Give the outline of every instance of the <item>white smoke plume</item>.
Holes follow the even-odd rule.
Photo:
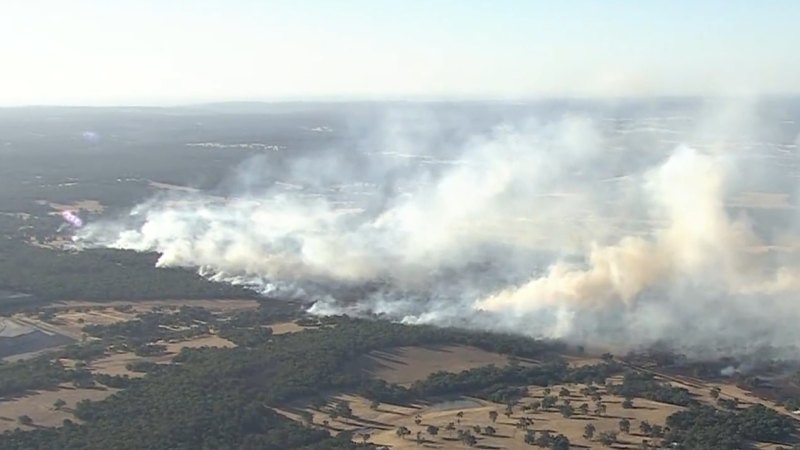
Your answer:
[[[255,159],[242,166],[233,177],[236,193],[225,197],[197,194],[154,198],[119,220],[87,225],[78,236],[84,245],[160,252],[159,266],[193,267],[214,280],[246,284],[262,290],[314,300],[313,312],[381,313],[407,322],[463,325],[632,348],[660,341],[697,353],[746,351],[763,346],[791,348],[800,343],[800,308],[795,303],[800,281],[792,204],[798,182],[794,171],[797,145],[779,126],[758,116],[752,108],[727,108],[714,114],[699,109],[694,114],[627,117],[595,111],[533,118],[498,119],[489,127],[455,127],[446,119],[412,109],[386,115],[382,128],[349,141],[351,146],[285,160]]]

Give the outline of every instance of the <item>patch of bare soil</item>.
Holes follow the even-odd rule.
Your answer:
[[[277,335],[302,331],[310,327],[301,326],[293,322],[283,322],[281,323],[270,324],[269,326],[272,330],[273,334]]]
[[[80,422],[70,413],[80,400],[86,399],[95,401],[103,399],[119,390],[100,386],[93,388],[75,388],[69,384],[62,384],[57,389],[38,391],[29,395],[11,400],[0,402],[0,431],[12,430],[16,428],[29,429],[42,426],[49,427],[61,425],[64,419],[69,419],[75,422]],[[18,417],[28,415],[33,421],[32,427],[19,424]],[[66,404],[58,411],[53,405],[58,399],[62,399]]]
[[[58,211],[79,211],[81,210],[93,213],[101,213],[106,207],[96,200],[82,200],[67,204],[62,204],[53,202],[49,202],[45,200],[38,200],[37,204],[47,205]]]
[[[443,449],[468,448],[457,440],[458,431],[470,431],[479,440],[475,448],[520,450],[532,448],[523,441],[527,430],[533,430],[537,435],[543,431],[566,435],[574,448],[602,448],[596,437],[603,431],[618,432],[618,441],[612,448],[635,449],[645,440],[653,440],[639,431],[642,423],[664,426],[668,416],[683,409],[679,406],[642,399],[633,399],[633,408],[623,408],[623,398],[608,393],[604,386],[596,386],[600,403],[586,395],[586,384],[555,385],[549,388],[530,386],[526,395],[506,415],[506,406],[478,399],[465,397],[434,403],[411,405],[372,404],[368,399],[352,395],[331,396],[327,406],[316,409],[306,406],[287,407],[277,411],[294,420],[311,422],[332,432],[352,431],[356,442],[364,441],[397,449],[436,448]],[[449,354],[440,349],[408,347],[366,356],[370,363],[377,358],[380,365],[373,369],[375,375],[393,381],[409,382],[439,368],[454,372],[470,366],[482,352],[466,347],[448,348]],[[661,380],[686,389],[698,400],[714,404],[710,392],[715,385],[721,388],[721,398],[738,398],[741,408],[760,402],[783,414],[790,414],[735,386],[708,383],[693,378],[665,377]],[[548,393],[559,397],[556,407],[546,410],[530,408],[535,402],[540,401]],[[331,413],[334,401],[347,401],[354,414],[345,418]],[[573,409],[573,414],[566,418],[559,408],[568,401]],[[756,443],[756,448],[775,449],[780,445],[773,443]],[[626,418],[630,424],[630,432],[620,432],[620,422]],[[588,423],[595,427],[594,438],[584,436]],[[406,437],[399,437],[397,431],[402,426],[411,431]],[[590,364],[590,358],[570,361],[575,364]],[[450,354],[450,364],[437,363]],[[613,377],[608,380],[613,383],[621,383],[621,377]],[[465,354],[472,355],[465,360],[454,361]],[[562,387],[569,391],[567,395],[559,395]],[[519,425],[522,418],[528,421],[528,425]],[[492,411],[498,414],[492,421]],[[583,403],[588,409],[581,411]]]
[[[221,348],[228,348],[236,346],[232,342],[216,335],[208,335],[206,336],[200,336],[190,340],[170,343],[159,342],[167,347],[166,353],[158,356],[150,356],[144,357],[135,355],[133,352],[127,352],[115,353],[95,360],[90,363],[88,369],[95,373],[101,373],[111,375],[126,375],[132,378],[141,377],[145,374],[128,370],[126,366],[134,362],[147,361],[162,364],[167,364],[171,363],[173,357],[184,348],[216,347]]]
[[[225,312],[229,311],[248,310],[257,309],[259,304],[256,300],[248,299],[165,299],[161,300],[125,301],[98,302],[76,301],[67,301],[51,304],[48,308],[68,309],[92,307],[121,306],[130,306],[134,311],[139,312],[151,311],[155,308],[178,308],[182,306],[201,307],[213,311]]]
[[[427,378],[431,374],[439,371],[458,372],[464,370],[493,364],[499,366],[505,366],[510,362],[507,356],[482,350],[474,347],[449,345],[449,346],[403,347],[379,351],[373,351],[361,358],[358,364],[371,375],[389,382],[404,385],[409,385],[416,381]]]

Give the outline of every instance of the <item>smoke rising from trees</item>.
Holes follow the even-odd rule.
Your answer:
[[[798,344],[800,309],[795,303],[800,277],[793,205],[798,180],[793,175],[797,145],[787,128],[759,116],[755,108],[725,105],[683,116],[666,114],[629,118],[586,112],[498,120],[487,127],[453,127],[453,120],[418,110],[387,113],[380,127],[327,151],[277,162],[257,157],[238,168],[231,180],[236,192],[226,197],[188,193],[157,196],[117,220],[88,224],[77,237],[83,245],[160,252],[159,266],[195,268],[214,280],[248,285],[267,293],[313,299],[312,312],[379,313],[408,322],[477,327],[631,348],[661,341],[695,354],[748,352],[764,346],[787,349]]]

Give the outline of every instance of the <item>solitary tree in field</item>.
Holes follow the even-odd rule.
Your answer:
[[[536,436],[535,431],[532,430],[528,430],[525,435],[523,440],[526,444],[531,445],[535,445],[536,441]]]
[[[541,404],[542,408],[547,409],[554,407],[557,401],[557,397],[548,395],[543,398]]]
[[[427,433],[432,436],[437,436],[439,431],[439,427],[433,425],[429,425],[427,428]]]
[[[456,413],[457,421],[460,425],[462,419],[464,415],[463,411],[460,411]]]
[[[455,423],[451,422],[449,422],[445,428],[445,429],[452,437],[452,433],[456,428]]]
[[[713,387],[710,391],[710,396],[715,400],[720,397],[719,396],[721,391],[719,387]]]
[[[420,415],[416,415],[414,419],[415,424],[419,426],[421,424],[422,420],[421,416]]]
[[[29,426],[33,424],[33,420],[30,416],[26,415],[22,415],[18,417],[18,421],[20,424]]]
[[[586,403],[582,403],[578,408],[581,415],[588,415],[589,411],[589,405]]]
[[[488,412],[489,416],[489,417],[492,422],[495,423],[498,417],[498,415],[497,411],[493,410]]]
[[[653,437],[663,437],[663,429],[661,425],[652,425],[650,436]]]
[[[625,409],[632,409],[634,406],[632,399],[628,398],[627,398],[622,402],[621,406]]]
[[[551,394],[551,389],[550,387],[546,387],[543,392],[545,397]]]
[[[340,416],[347,418],[352,418],[353,414],[348,402],[344,401],[338,401],[335,407],[335,412]]]
[[[630,433],[630,420],[626,418],[624,418],[619,421],[619,428],[620,432],[627,433],[625,434]]]
[[[639,429],[642,434],[647,435],[649,436],[652,432],[652,426],[648,421],[644,420],[642,421],[641,421],[639,425]]]
[[[599,438],[600,443],[604,446],[610,447],[617,442],[617,435],[615,432],[608,431],[600,433]]]
[[[61,410],[66,404],[66,403],[62,398],[61,400],[60,398],[56,400],[53,405],[55,410]]]
[[[484,434],[488,436],[494,436],[496,433],[496,431],[494,427],[490,426],[486,426],[484,429]]]
[[[562,387],[559,392],[559,397],[565,398],[563,397],[568,397],[571,395],[570,391],[566,387]]]
[[[477,444],[477,439],[468,431],[463,433],[461,437],[461,441],[466,445],[470,447],[471,447]]]
[[[596,429],[595,425],[590,423],[590,424],[585,425],[584,430],[583,437],[590,440],[592,439],[596,430]]]
[[[400,426],[396,431],[396,435],[402,439],[406,439],[404,438],[412,433],[411,432],[408,428],[404,426]]]
[[[506,409],[505,409],[504,413],[509,419],[513,413],[513,404],[510,403],[506,405]]]

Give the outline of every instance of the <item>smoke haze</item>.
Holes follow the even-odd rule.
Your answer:
[[[83,245],[159,252],[158,266],[192,268],[217,281],[248,285],[265,293],[309,299],[311,312],[379,313],[406,322],[475,327],[629,348],[663,342],[692,354],[740,353],[768,346],[779,350],[795,348],[800,338],[800,307],[796,303],[800,274],[796,234],[797,157],[798,131],[793,111],[759,103],[731,102],[676,108],[660,106],[632,112],[624,108],[569,108],[545,113],[520,108],[509,114],[475,117],[416,106],[385,107],[373,121],[351,120],[348,139],[314,154],[259,155],[237,169],[218,193],[175,193],[155,197],[119,219],[87,224],[76,238]]]

